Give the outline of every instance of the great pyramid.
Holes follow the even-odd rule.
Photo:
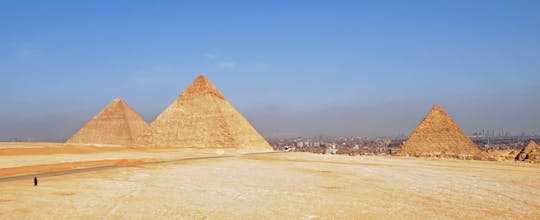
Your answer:
[[[531,140],[528,145],[521,150],[516,157],[515,160],[528,162],[533,163],[540,163],[540,147],[537,143],[532,140]]]
[[[166,109],[151,123],[152,131],[153,144],[160,146],[203,147],[238,148],[243,149],[270,150],[272,149],[266,141],[238,111],[226,100],[222,94],[204,75],[200,75],[186,88],[170,106]]]
[[[456,157],[458,158],[471,157],[480,153],[480,149],[475,145],[459,127],[444,110],[440,105],[435,105],[421,123],[417,127],[405,143],[398,154],[400,155],[438,157]]]
[[[116,98],[100,112],[95,116],[83,127],[69,139],[68,138],[67,143],[100,144],[134,145],[143,145],[148,144],[148,139],[144,137],[150,132],[150,125],[128,105],[123,100]]]

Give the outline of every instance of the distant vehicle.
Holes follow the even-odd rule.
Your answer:
[[[332,155],[337,154],[337,149],[333,148],[328,148],[327,150],[326,148],[325,154],[331,154]]]
[[[288,146],[284,146],[283,148],[282,146],[282,151],[285,152],[291,152],[292,151],[292,147]]]

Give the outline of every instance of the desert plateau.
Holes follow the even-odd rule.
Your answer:
[[[0,192],[0,219],[55,219],[59,218],[76,219],[98,218],[105,219],[147,219],[151,218],[172,219],[186,218],[195,219],[273,218],[278,219],[353,219],[361,218],[374,219],[454,219],[466,216],[471,219],[537,219],[540,214],[540,170],[538,165],[520,162],[501,162],[399,157],[393,156],[362,156],[326,155],[306,153],[260,152],[239,151],[235,149],[165,148],[156,149],[116,146],[65,146],[68,144],[2,143],[0,151]],[[32,183],[33,176],[38,176],[39,184],[36,188]],[[73,150],[64,152],[57,151],[67,147]],[[13,152],[15,146],[21,152]]]

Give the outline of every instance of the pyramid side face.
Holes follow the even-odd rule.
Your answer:
[[[266,141],[236,109],[227,102],[219,90],[205,78],[199,77],[161,114],[152,122],[153,136],[153,144],[163,146],[200,147],[214,147],[271,150],[270,146]]]
[[[237,147],[244,149],[253,149],[268,150],[272,150],[272,148],[264,138],[251,124],[248,120],[233,107],[230,103],[225,100],[217,100],[221,102],[220,106],[221,114],[226,118],[225,122],[227,123],[230,135],[234,138],[234,142]]]
[[[219,108],[210,95],[205,95],[196,99],[190,99],[188,103],[176,101],[172,104],[161,114],[155,120],[151,125],[153,130],[153,144],[161,146],[203,147],[230,147],[228,143],[234,142],[227,132],[226,124],[223,117],[219,112]]]
[[[531,140],[527,146],[527,148],[532,149],[530,150],[540,149],[540,145],[538,145],[535,141]]]
[[[141,138],[143,134],[147,134],[150,129],[149,125],[134,110],[121,100],[116,99],[107,106],[67,141],[67,143],[96,144],[136,145],[148,144],[146,140]]]
[[[123,103],[123,107],[126,121],[129,128],[130,133],[131,137],[131,144],[136,145],[146,145],[150,143],[150,139],[149,135],[151,131],[151,127],[137,112],[124,102]]]
[[[422,156],[445,155],[465,156],[479,154],[480,150],[440,106],[435,106],[410,136],[400,151],[400,154],[405,155]]]

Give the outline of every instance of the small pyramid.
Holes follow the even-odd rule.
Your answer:
[[[517,155],[515,158],[515,160],[528,162],[533,163],[540,163],[540,147],[537,143],[532,140],[531,140],[528,145],[521,150]]]
[[[68,138],[67,143],[98,144],[136,145],[143,145],[149,143],[143,136],[149,133],[150,128],[149,124],[128,105],[123,100],[116,98],[100,112],[95,116],[83,127],[69,139]]]
[[[400,155],[421,156],[430,156],[457,157],[461,158],[465,156],[471,156],[479,154],[480,150],[443,109],[440,105],[435,105],[421,123],[417,127],[405,143],[398,154]]]
[[[186,88],[170,106],[166,109],[151,123],[153,137],[153,144],[161,146],[204,147],[237,148],[245,149],[268,150],[272,149],[266,141],[238,111],[226,100],[222,94],[204,75],[200,75]]]

